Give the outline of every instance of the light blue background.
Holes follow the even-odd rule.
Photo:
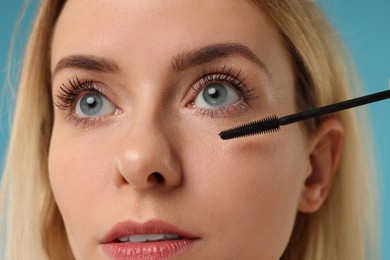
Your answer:
[[[366,94],[387,89],[390,76],[390,0],[325,0],[320,2],[328,15],[332,20],[334,25],[338,28],[339,32],[346,41],[356,62]],[[382,243],[383,259],[390,259],[390,140],[390,100],[369,105],[368,110],[372,119],[375,147],[382,199]],[[2,170],[9,131],[7,125],[9,113],[6,108],[5,100],[9,100],[9,97],[3,95],[3,82],[5,82],[5,69],[10,40],[14,25],[23,2],[23,0],[0,0],[0,91],[1,95],[0,102],[0,173]],[[37,2],[33,0],[22,25],[21,33],[15,49],[16,61],[20,59],[21,47],[28,34],[28,28]]]

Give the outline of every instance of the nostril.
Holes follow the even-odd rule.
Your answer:
[[[152,181],[151,182],[155,181],[157,183],[163,183],[165,180],[163,176],[163,175],[158,172],[154,172],[148,177],[148,181]]]

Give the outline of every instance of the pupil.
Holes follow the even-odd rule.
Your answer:
[[[225,103],[227,98],[228,98],[228,92],[226,87],[225,85],[216,83],[216,84],[209,85],[204,91],[203,93],[203,97],[207,104],[214,107],[221,106]]]
[[[85,115],[92,116],[98,114],[102,108],[103,102],[102,98],[100,95],[93,93],[91,94],[89,94],[83,97],[80,102],[80,108],[83,114],[84,113]]]
[[[219,94],[216,89],[217,88],[212,87],[210,88],[209,88],[207,92],[209,93],[212,98],[216,98],[220,95]]]

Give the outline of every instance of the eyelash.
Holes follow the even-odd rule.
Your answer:
[[[253,95],[254,89],[248,89],[245,83],[246,77],[242,76],[241,70],[237,70],[224,66],[221,68],[215,68],[208,70],[204,69],[202,73],[191,87],[194,93],[198,93],[212,82],[223,82],[228,84],[236,90],[238,91],[242,98],[242,101],[232,106],[212,109],[201,108],[197,108],[195,112],[198,115],[206,115],[212,117],[227,116],[237,111],[241,112],[248,108],[249,104],[248,101],[257,98]],[[74,121],[77,126],[81,122],[85,127],[97,123],[98,120],[102,120],[102,117],[88,118],[80,118],[74,115],[71,111],[79,95],[86,92],[95,92],[107,97],[105,89],[101,87],[95,81],[87,79],[80,79],[76,76],[73,78],[68,80],[68,84],[63,83],[60,87],[59,91],[55,98],[53,103],[59,109],[65,111],[70,111],[67,117],[69,120]]]
[[[233,68],[226,69],[228,67],[224,66],[221,68],[214,68],[209,71],[204,69],[202,73],[198,78],[196,82],[192,87],[194,93],[199,93],[203,88],[207,87],[210,83],[217,82],[221,82],[228,83],[232,87],[239,92],[243,100],[244,101],[229,107],[217,108],[213,109],[199,108],[196,110],[196,114],[201,115],[206,115],[211,117],[222,116],[227,116],[234,112],[241,112],[249,107],[249,101],[257,98],[254,94],[254,89],[250,89],[246,86],[245,82],[247,77],[242,77],[242,70],[236,70]]]
[[[97,92],[104,95],[101,89],[99,89],[94,85],[94,81],[90,80],[81,80],[76,76],[75,78],[68,80],[69,87],[64,84],[61,85],[60,88],[59,92],[56,97],[58,99],[54,101],[54,103],[58,108],[62,110],[66,110],[70,109],[76,100],[79,94],[83,93],[84,92]]]
[[[62,84],[58,93],[55,98],[53,103],[59,109],[65,111],[70,111],[66,118],[73,122],[77,125],[81,123],[86,127],[93,124],[102,119],[101,117],[89,118],[80,118],[74,115],[71,111],[79,95],[83,93],[87,92],[91,93],[92,92],[98,93],[106,97],[106,91],[98,85],[95,81],[87,79],[80,79],[76,76],[73,78],[68,80],[68,85]]]

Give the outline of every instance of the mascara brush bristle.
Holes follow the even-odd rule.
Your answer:
[[[239,126],[223,131],[219,134],[222,139],[225,140],[246,136],[250,136],[260,134],[274,132],[279,130],[280,128],[280,123],[278,118],[275,114],[271,116],[267,117],[260,120],[255,121]]]

